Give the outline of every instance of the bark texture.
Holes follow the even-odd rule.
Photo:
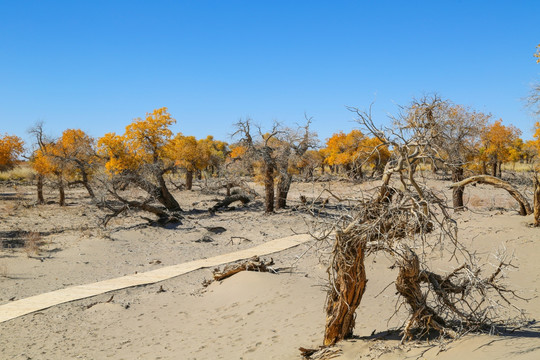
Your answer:
[[[364,260],[366,243],[365,239],[359,239],[355,231],[345,231],[336,233],[336,243],[334,251],[334,261],[332,265],[335,274],[334,285],[330,291],[327,302],[326,309],[327,314],[324,341],[325,346],[333,345],[337,342],[352,336],[355,324],[355,312],[360,303],[366,287],[366,277]]]

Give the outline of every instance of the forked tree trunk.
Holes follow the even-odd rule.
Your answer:
[[[458,211],[463,210],[464,202],[463,203],[464,186],[459,186],[461,187],[457,187],[453,188],[453,205],[454,211]],[[460,165],[460,167],[452,167],[452,181],[454,182],[458,182],[463,180],[463,169]]]
[[[265,176],[264,180],[265,190],[265,213],[274,213],[274,168],[271,164],[265,163]]]
[[[534,185],[534,205],[533,203],[534,211],[534,226],[536,227],[540,227],[540,180],[537,174],[535,174]]]
[[[351,337],[353,333],[355,322],[355,312],[360,303],[366,287],[366,277],[364,260],[366,241],[365,239],[357,239],[358,235],[353,231],[336,232],[336,244],[334,250],[334,254],[335,258],[332,265],[332,270],[334,274],[333,285],[328,295],[326,309],[327,316],[325,329],[324,344],[326,346],[334,345],[338,341]]]
[[[187,170],[186,173],[186,190],[192,190],[193,178],[193,171],[189,170]]]
[[[43,177],[42,175],[38,175],[37,178],[37,194],[38,204],[43,204],[45,203],[43,193]]]
[[[507,182],[492,176],[486,175],[479,175],[477,176],[473,176],[456,183],[451,184],[449,188],[463,187],[466,185],[477,182],[492,185],[495,187],[501,188],[509,192],[510,195],[519,203],[520,207],[519,213],[523,216],[528,215],[533,213],[529,203],[523,195],[515,188]]]

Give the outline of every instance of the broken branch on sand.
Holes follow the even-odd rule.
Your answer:
[[[267,262],[261,260],[258,256],[254,256],[248,260],[243,262],[239,264],[234,264],[228,265],[221,271],[217,267],[213,272],[213,276],[215,281],[220,281],[242,271],[246,271],[269,272],[273,270],[269,267],[275,264],[272,258]]]
[[[244,205],[250,202],[251,200],[248,196],[241,194],[236,194],[234,195],[228,196],[226,197],[222,200],[218,202],[212,207],[208,209],[210,213],[214,213],[218,210],[222,208],[228,207],[231,203],[238,201],[241,201],[243,205]]]

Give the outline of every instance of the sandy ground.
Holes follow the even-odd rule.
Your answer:
[[[328,248],[314,242],[264,257],[274,258],[279,274],[244,272],[205,288],[201,282],[211,277],[211,269],[203,269],[153,285],[131,288],[61,305],[0,324],[0,359],[300,359],[299,347],[315,348],[322,344],[325,318],[324,310]],[[262,215],[262,205],[257,202],[212,216],[205,211],[219,195],[188,191],[176,192],[175,196],[188,213],[181,225],[169,228],[151,227],[138,216],[115,219],[106,230],[99,226],[100,212],[90,205],[80,189],[68,190],[68,207],[60,208],[54,204],[33,207],[33,187],[0,185],[0,235],[13,247],[28,231],[41,232],[39,254],[24,248],[5,248],[0,251],[0,304],[68,286],[89,283],[247,248],[281,237],[309,231],[312,216],[288,209],[270,216]],[[396,275],[396,270],[389,270],[390,260],[382,256],[368,262],[368,287],[357,315],[355,338],[341,343],[341,359],[456,359],[540,359],[540,329],[537,323],[503,336],[471,335],[450,343],[412,342],[399,346],[398,335],[385,333],[402,325],[407,315],[403,308],[392,317],[397,299],[394,286],[389,286]],[[502,247],[515,255],[519,269],[509,273],[506,281],[531,301],[517,301],[531,320],[540,318],[538,243],[540,239],[540,231],[527,226],[532,217],[518,217],[513,199],[502,190],[478,185],[467,190],[466,198],[470,211],[457,215],[461,241],[478,252],[480,258],[489,263],[491,253]],[[290,196],[292,206],[298,204],[299,194],[315,198],[325,187],[342,197],[357,197],[374,184],[353,185],[347,182],[327,183],[294,183]],[[432,185],[443,189],[446,181],[432,181]],[[56,193],[48,193],[48,200],[54,200]],[[218,235],[209,230],[223,227]]]

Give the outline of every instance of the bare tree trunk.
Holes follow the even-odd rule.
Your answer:
[[[274,213],[274,168],[271,164],[265,163],[265,176],[264,180],[265,190],[265,213]]]
[[[276,209],[282,209],[286,207],[286,203],[288,194],[291,184],[292,180],[292,176],[288,174],[284,175],[285,174],[281,174],[276,186],[277,190],[277,194]]]
[[[92,199],[95,199],[95,195],[93,190],[89,183],[89,181],[87,173],[85,171],[81,171],[82,179],[83,186],[85,187],[89,195]]]
[[[488,184],[496,187],[501,188],[509,192],[512,197],[519,203],[520,207],[519,213],[523,216],[533,213],[529,203],[523,195],[516,189],[510,184],[498,178],[487,175],[479,175],[477,176],[473,176],[459,182],[451,184],[448,188],[462,187],[471,183],[475,183],[475,182]]]
[[[325,346],[332,345],[339,341],[352,336],[355,323],[355,312],[360,303],[365,290],[367,281],[366,277],[364,261],[365,247],[366,244],[365,239],[356,239],[357,235],[354,231],[349,232],[345,231],[336,233],[336,243],[334,253],[335,258],[332,265],[335,276],[333,280],[333,285],[328,295],[326,309],[327,314],[324,341]]]
[[[392,190],[390,189],[389,184],[392,175],[391,166],[389,162],[385,167],[382,178],[382,183],[380,187],[379,194],[376,200],[377,203],[386,203],[390,202],[392,194]]]
[[[162,174],[159,174],[157,177],[159,184],[159,192],[157,198],[158,201],[162,204],[170,211],[182,211],[181,207],[176,200],[169,191],[167,187],[164,179]]]
[[[482,175],[487,175],[487,163],[484,161],[482,161]]]
[[[454,211],[458,211],[463,210],[464,203],[463,200],[464,188],[462,185],[461,187],[457,187],[453,188],[453,205]],[[458,182],[462,180],[463,180],[463,169],[460,165],[459,167],[452,167],[452,181],[454,182]]]
[[[536,227],[540,227],[540,181],[538,175],[539,174],[535,174],[534,185],[534,202],[533,206],[534,210],[534,226]]]
[[[43,177],[42,175],[38,175],[37,178],[37,192],[38,204],[43,204],[45,203],[43,193]]]
[[[58,182],[59,196],[59,204],[60,206],[64,206],[66,205],[65,201],[65,197],[64,184],[63,179],[59,178]]]
[[[406,322],[402,342],[406,340],[412,339],[411,328],[416,324],[428,329],[432,328],[438,331],[443,330],[445,323],[443,319],[430,307],[426,304],[426,296],[422,293],[421,286],[420,266],[418,257],[409,247],[405,246],[398,263],[399,269],[399,273],[395,283],[396,288],[398,292],[405,300],[410,307],[411,318]]]
[[[493,161],[495,162],[492,162],[492,175],[493,177],[497,177],[497,161]]]
[[[502,162],[498,162],[498,177],[501,178],[502,178]]]
[[[186,173],[186,190],[192,190],[193,178],[193,171],[189,170],[187,170]]]

